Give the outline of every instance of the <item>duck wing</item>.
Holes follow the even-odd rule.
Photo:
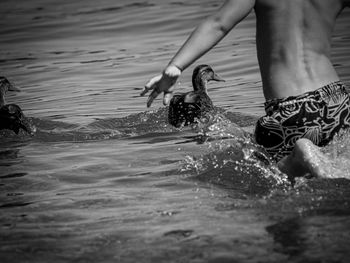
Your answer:
[[[24,115],[21,109],[18,105],[14,104],[9,104],[2,106],[0,109],[0,130],[3,129],[7,129],[12,130],[17,134],[18,134],[20,129],[22,129],[27,132],[31,133],[30,125],[28,124]]]
[[[179,95],[174,95],[170,102],[168,116],[168,120],[170,124],[178,128],[182,126],[186,126],[195,122],[200,118],[207,112],[213,109],[213,105],[211,100],[206,93],[200,93],[190,92],[185,94]]]

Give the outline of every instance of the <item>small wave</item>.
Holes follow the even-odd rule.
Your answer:
[[[152,111],[146,111],[129,115],[124,117],[116,118],[97,119],[89,124],[80,124],[33,117],[28,117],[28,124],[34,134],[28,136],[22,129],[18,135],[9,130],[4,130],[0,131],[0,142],[5,143],[24,142],[34,141],[45,142],[78,142],[120,139],[142,140],[143,143],[149,143],[153,144],[161,142],[167,142],[177,144],[188,144],[193,142],[198,144],[209,143],[218,139],[224,139],[225,134],[230,139],[233,137],[227,133],[237,136],[243,130],[232,121],[242,122],[242,115],[232,113],[228,113],[221,109],[214,113],[206,124],[200,123],[191,127],[175,128],[168,124],[167,116],[169,108],[165,107]],[[219,127],[225,133],[220,135]],[[244,123],[250,125],[253,121]],[[210,123],[215,124],[212,129]],[[247,136],[246,131],[243,136]]]
[[[167,122],[167,108],[163,108],[156,111],[140,112],[142,113],[133,114],[120,118],[115,118],[99,119],[89,124],[85,125],[70,123],[30,117],[27,119],[33,133],[32,137],[21,130],[19,136],[8,130],[4,130],[0,132],[0,137],[2,140],[9,139],[20,139],[20,140],[32,138],[35,140],[52,142],[61,141],[75,141],[79,142],[84,141],[99,140],[116,139],[142,135],[146,134],[170,132],[174,130]]]
[[[206,138],[207,148],[206,152],[198,156],[187,155],[181,166],[181,172],[184,174],[189,174],[197,179],[207,182],[219,185],[225,188],[234,189],[236,193],[242,193],[242,199],[245,195],[268,196],[276,190],[281,190],[287,193],[292,187],[299,190],[309,186],[307,185],[313,181],[305,178],[296,178],[291,182],[286,175],[279,171],[276,165],[270,158],[263,148],[255,143],[251,135],[239,126],[229,120],[224,115],[218,114],[206,120],[198,125],[198,132],[202,137]],[[329,177],[350,179],[350,130],[344,130],[336,135],[331,143],[327,146],[321,149],[331,167],[326,167],[330,172]],[[328,185],[327,179],[314,180],[324,182],[322,185]]]
[[[143,137],[151,139],[154,137],[160,138],[163,133],[164,140],[178,136],[180,131],[182,131],[182,141],[175,143],[187,143],[196,142],[200,144],[219,139],[224,139],[225,135],[229,140],[232,136],[249,137],[249,134],[239,127],[238,123],[242,126],[252,125],[256,119],[250,116],[244,116],[239,113],[231,113],[219,108],[205,120],[199,120],[199,123],[189,127],[175,128],[169,124],[167,119],[168,111],[168,106],[154,111],[146,111],[119,118],[114,118],[98,119],[86,125],[53,120],[29,117],[27,121],[29,126],[33,132],[32,137],[21,130],[19,136],[8,130],[0,131],[0,137],[2,141],[8,140],[35,140],[51,142],[64,141],[71,141],[76,142],[129,138],[138,138]],[[189,135],[194,134],[194,136]]]
[[[223,186],[228,189],[234,189],[236,193],[241,193],[242,197],[246,195],[267,195],[275,188],[287,189],[291,186],[286,175],[282,174],[271,160],[262,147],[254,143],[251,134],[247,132],[239,126],[227,119],[224,115],[217,114],[198,125],[199,133],[208,138],[207,143],[207,152],[199,156],[195,156],[187,155],[182,164],[181,172],[187,174],[187,173],[194,174],[197,179]]]
[[[216,150],[198,157],[188,155],[183,162],[181,171],[187,173],[196,174],[195,178],[221,186],[227,189],[235,190],[236,193],[241,193],[243,198],[247,195],[252,196],[264,196],[268,195],[273,191],[277,189],[286,190],[290,188],[291,184],[288,180],[287,176],[280,172],[276,166],[272,163],[267,164],[253,153],[257,152],[261,154],[254,144],[241,142],[243,144],[226,147],[219,143]]]
[[[155,5],[153,4],[146,1],[142,2],[138,2],[124,5],[118,6],[114,6],[102,8],[98,8],[89,10],[81,11],[74,14],[75,15],[89,15],[99,13],[103,13],[121,11],[125,11],[125,9],[134,8],[138,8],[151,7]]]

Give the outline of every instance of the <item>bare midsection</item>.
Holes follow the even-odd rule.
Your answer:
[[[290,59],[284,57],[281,59],[272,59],[265,63],[261,61],[260,65],[265,69],[261,71],[262,75],[264,94],[266,99],[281,98],[291,96],[295,96],[317,89],[335,81],[340,80],[332,65],[328,57],[320,54],[313,54],[309,50],[309,54],[299,58],[297,54],[290,53]]]
[[[333,0],[319,0],[315,1],[311,0],[258,0],[255,9],[257,16],[257,40],[258,56],[263,85],[265,99],[280,98],[299,95],[303,93],[317,89],[332,82],[340,80],[329,58],[330,54],[330,44],[332,32],[336,17],[341,7],[340,2]]]

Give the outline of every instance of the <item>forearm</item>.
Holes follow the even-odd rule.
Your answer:
[[[256,0],[226,0],[222,7],[213,15],[205,20],[199,25],[172,59],[169,64],[175,64],[179,69],[184,70],[196,60],[212,48],[238,23],[245,17],[248,15],[254,6]]]
[[[186,69],[190,65],[196,60],[208,51],[220,41],[227,33],[221,28],[219,23],[212,18],[208,18],[200,25],[199,25],[186,41],[180,49],[172,59],[169,64],[173,64],[182,70]]]

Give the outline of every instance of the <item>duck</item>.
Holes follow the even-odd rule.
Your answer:
[[[6,129],[11,130],[17,134],[19,133],[20,129],[22,129],[26,132],[30,134],[32,133],[30,126],[27,121],[27,120],[19,106],[15,104],[6,104],[5,98],[5,94],[9,91],[14,91],[19,92],[20,90],[11,83],[7,78],[0,76],[0,130]]]
[[[169,104],[168,118],[168,122],[174,127],[178,128],[192,124],[196,122],[206,114],[214,109],[213,103],[209,96],[207,92],[207,85],[209,81],[226,81],[215,73],[211,66],[203,64],[204,65],[199,65],[194,68],[192,76],[192,81],[193,91],[188,92],[183,94],[175,94],[171,100]]]

